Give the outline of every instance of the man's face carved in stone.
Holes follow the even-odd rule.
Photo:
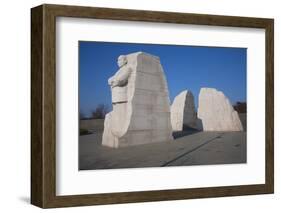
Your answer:
[[[127,60],[125,56],[119,56],[118,61],[119,62],[117,62],[119,67],[121,67],[127,63]]]

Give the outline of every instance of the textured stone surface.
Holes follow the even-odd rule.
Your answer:
[[[172,130],[170,116],[170,105],[169,94],[166,80],[159,58],[142,52],[138,52],[123,56],[118,57],[118,64],[120,68],[108,81],[109,85],[111,86],[113,110],[106,115],[103,134],[102,145],[116,148],[135,145],[158,142],[165,142],[173,139],[172,134]]]
[[[198,117],[199,123],[201,123],[203,131],[243,131],[243,127],[240,120],[237,112],[233,108],[229,100],[222,92],[217,90],[213,88],[201,88],[199,96]]]
[[[183,91],[178,95],[175,98],[172,105],[171,106],[171,122],[173,131],[182,131],[184,127],[187,127],[196,128],[196,114],[194,102],[194,97],[191,91],[184,90],[186,91]]]

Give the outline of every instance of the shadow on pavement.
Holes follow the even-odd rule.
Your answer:
[[[174,139],[180,138],[185,136],[194,134],[200,132],[199,130],[188,127],[189,128],[184,128],[184,130],[182,131],[173,132],[173,135]]]

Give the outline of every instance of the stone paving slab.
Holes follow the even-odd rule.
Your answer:
[[[127,168],[157,167],[170,166],[199,165],[218,164],[241,163],[246,163],[246,132],[190,132],[186,131],[175,134],[176,140],[159,143],[147,144],[121,148],[116,149],[102,146],[101,144],[102,132],[97,132],[90,135],[80,136],[79,143],[79,166],[80,170],[106,169]]]
[[[205,143],[204,146],[199,147],[198,149],[192,152],[188,153],[173,161],[168,164],[168,166],[189,165],[203,165],[218,164],[241,163],[246,163],[246,136],[245,132],[228,132],[223,134],[208,143]]]

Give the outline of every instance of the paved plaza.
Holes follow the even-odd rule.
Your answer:
[[[175,140],[171,141],[118,148],[118,149],[106,147],[101,145],[102,141],[102,129],[89,135],[80,136],[79,141],[79,170],[107,169],[128,168],[156,167],[175,166],[205,165],[220,164],[242,163],[246,163],[246,132],[202,132],[190,130],[173,133]]]

